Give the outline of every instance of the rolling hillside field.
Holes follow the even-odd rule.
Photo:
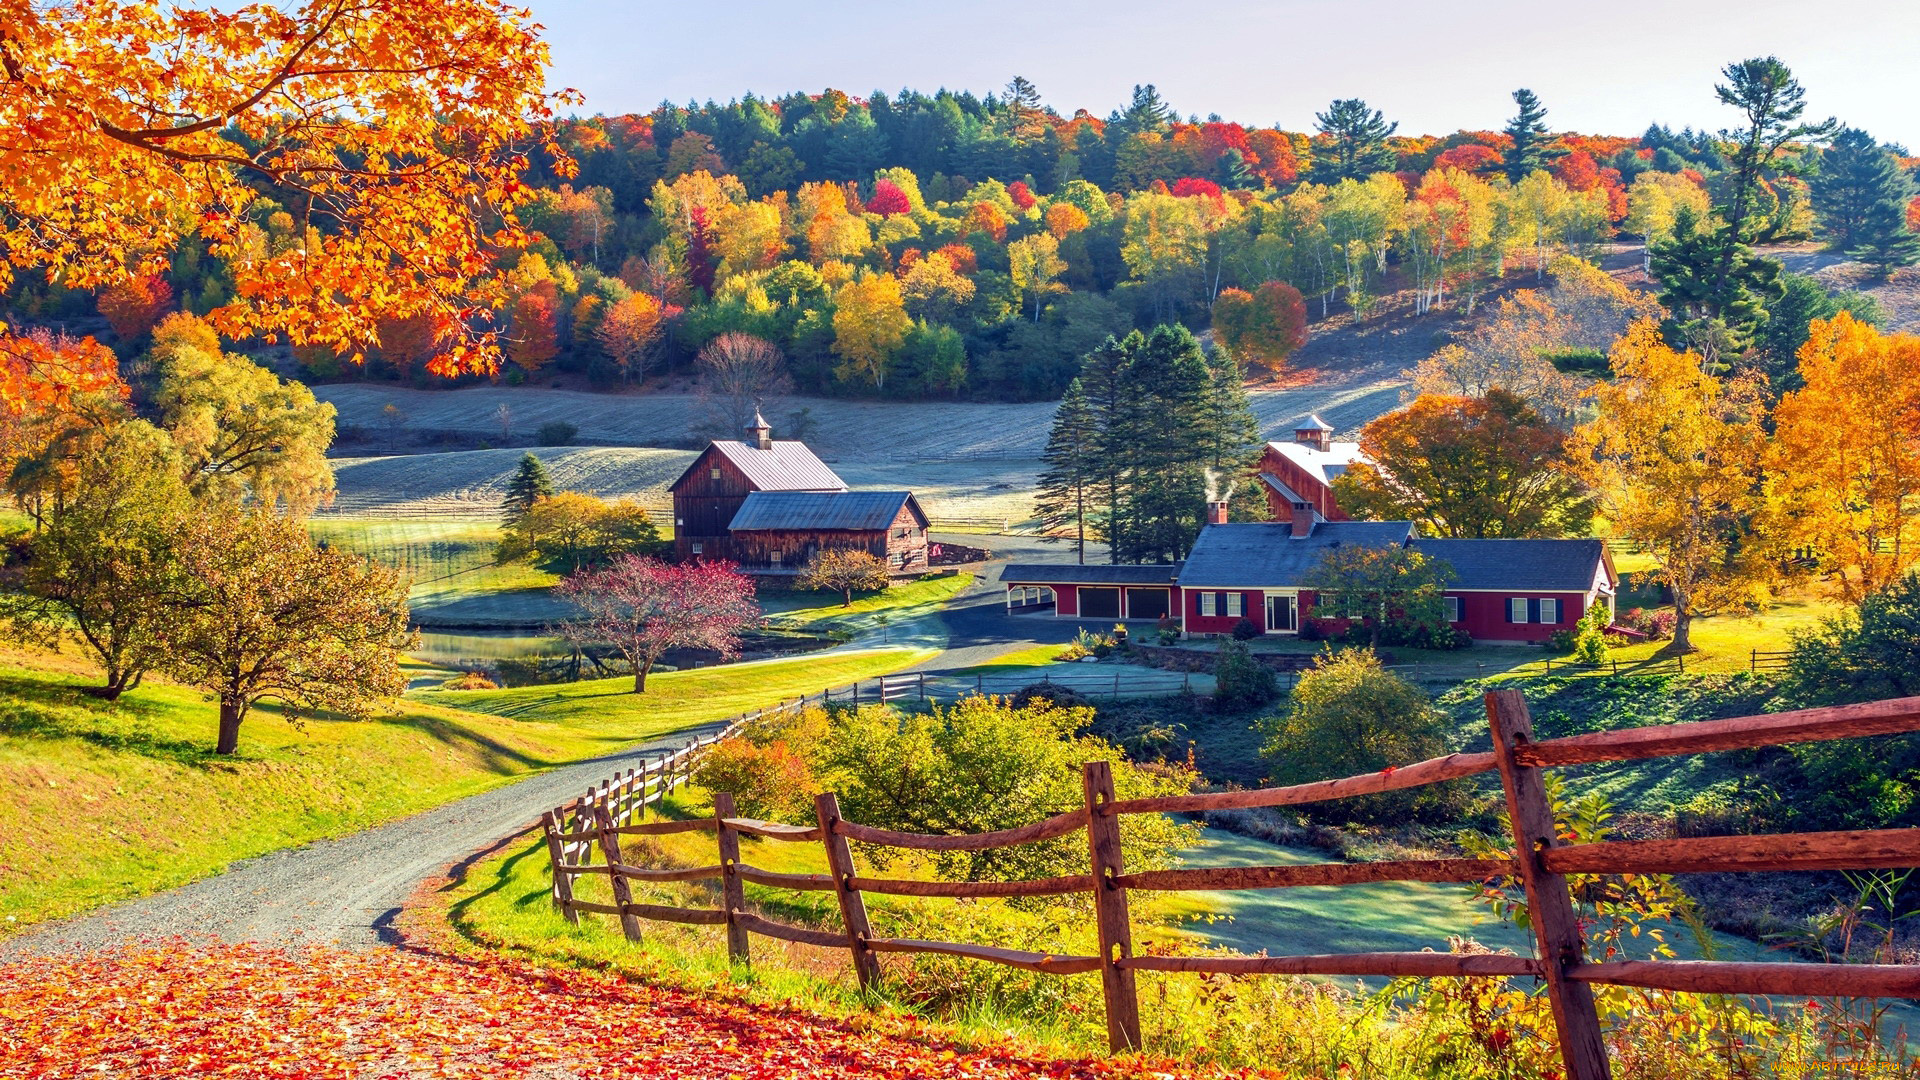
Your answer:
[[[906,488],[915,491],[930,515],[941,521],[995,523],[1028,519],[1054,403],[992,404],[945,402],[896,403],[791,397],[767,405],[777,438],[788,415],[805,408],[814,426],[804,440],[855,489]],[[377,431],[384,406],[394,403],[408,416],[407,433],[499,437],[498,406],[511,407],[515,432],[528,433],[557,419],[576,425],[581,446],[536,449],[559,487],[609,497],[632,497],[664,510],[667,486],[692,459],[700,401],[689,393],[609,393],[493,386],[434,391],[365,383],[316,385],[315,394],[337,406],[340,425]],[[505,483],[525,448],[339,457],[335,461],[339,495],[327,514],[368,516],[492,515],[500,503]],[[1313,411],[1347,434],[1400,404],[1405,381],[1379,364],[1359,370],[1326,375],[1298,388],[1251,391],[1252,404],[1269,438],[1285,438],[1296,420]]]

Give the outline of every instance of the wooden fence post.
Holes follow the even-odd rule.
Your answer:
[[[730,792],[714,792],[713,797],[718,851],[723,873],[722,881],[723,907],[726,919],[728,954],[730,962],[743,965],[751,964],[747,928],[736,919],[744,909],[743,882],[739,875],[740,852],[739,834],[726,824],[726,819],[737,816],[734,798]]]
[[[1485,700],[1492,732],[1493,748],[1506,797],[1519,867],[1568,1080],[1610,1080],[1610,1066],[1590,985],[1566,979],[1566,969],[1584,960],[1584,941],[1564,876],[1546,870],[1540,853],[1558,842],[1553,814],[1538,767],[1522,766],[1515,758],[1515,746],[1531,742],[1531,720],[1524,696],[1519,690],[1488,691]]]
[[[567,864],[558,834],[561,830],[563,819],[550,811],[542,815],[542,823],[553,871],[552,898],[570,924],[578,925],[578,915],[572,905],[572,875],[562,871],[561,867]]]
[[[1131,969],[1119,966],[1119,961],[1133,957],[1127,892],[1114,881],[1124,870],[1118,816],[1103,811],[1115,798],[1111,767],[1106,761],[1092,761],[1083,765],[1083,782],[1095,912],[1100,948],[1101,971],[1110,1049],[1115,1052],[1142,1048],[1141,1028],[1135,976]]]
[[[836,833],[834,827],[841,819],[836,794],[829,792],[816,795],[816,814],[830,873],[833,878],[855,972],[861,989],[865,990],[879,977],[877,959],[866,943],[871,933],[863,896],[850,885],[855,869],[849,845],[845,837]]]
[[[614,902],[621,910],[620,919],[624,935],[629,941],[637,943],[642,940],[639,918],[627,909],[633,903],[628,879],[619,872],[623,863],[617,835],[612,831],[613,825],[604,804],[595,804],[594,812],[598,830],[598,840],[609,867],[609,876]]]

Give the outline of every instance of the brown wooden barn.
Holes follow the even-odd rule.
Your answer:
[[[730,524],[732,558],[748,573],[763,576],[782,576],[796,573],[819,551],[829,549],[860,549],[885,560],[893,576],[917,575],[928,571],[928,519],[912,493],[903,491],[827,493],[799,492],[756,492],[749,495]]]
[[[800,441],[773,441],[770,426],[757,413],[744,441],[714,441],[671,486],[675,527],[675,551],[678,559],[735,559],[729,527],[749,496],[757,492],[846,493],[846,483]]]

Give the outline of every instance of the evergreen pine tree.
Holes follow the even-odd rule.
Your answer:
[[[1370,109],[1365,101],[1358,99],[1344,99],[1332,102],[1326,112],[1316,114],[1317,131],[1327,140],[1327,154],[1321,155],[1316,151],[1315,173],[1318,180],[1331,184],[1342,179],[1363,179],[1375,173],[1392,170],[1396,158],[1385,141],[1397,131],[1397,123],[1388,123],[1379,110]]]
[[[1194,442],[1205,469],[1212,471],[1208,486],[1223,500],[1257,469],[1261,445],[1260,428],[1245,389],[1243,369],[1230,350],[1217,346],[1207,358],[1209,381]]]
[[[1101,432],[1080,380],[1076,378],[1069,386],[1056,412],[1043,458],[1047,467],[1041,474],[1036,502],[1040,520],[1052,541],[1054,529],[1070,529],[1078,562],[1084,565],[1090,521],[1099,496]]]
[[[524,453],[515,473],[508,481],[503,506],[503,523],[511,526],[541,497],[551,496],[555,491],[550,477],[543,463],[532,452]]]
[[[1124,417],[1130,451],[1127,471],[1122,478],[1119,518],[1125,531],[1116,530],[1112,541],[1122,562],[1169,563],[1184,557],[1199,529],[1204,515],[1206,463],[1199,445],[1213,378],[1195,337],[1181,325],[1161,325],[1140,340],[1127,373],[1134,392],[1131,415]]]
[[[1161,133],[1169,128],[1176,116],[1173,110],[1160,96],[1154,84],[1134,85],[1129,107],[1115,118],[1122,135],[1140,133]]]
[[[1259,182],[1247,168],[1244,154],[1237,148],[1229,148],[1221,157],[1216,167],[1216,180],[1222,188],[1232,190],[1242,190],[1255,188],[1260,186]]]
[[[1513,147],[1506,157],[1506,173],[1510,181],[1516,184],[1534,172],[1545,168],[1548,160],[1547,147],[1549,132],[1544,120],[1547,111],[1530,89],[1521,88],[1511,95],[1518,106],[1518,113],[1508,124],[1504,131],[1513,141]]]
[[[1731,226],[1705,227],[1691,211],[1681,209],[1670,237],[1650,248],[1649,269],[1661,286],[1660,301],[1671,315],[1665,328],[1668,338],[1701,352],[1710,365],[1723,365],[1733,356],[1746,352],[1766,322],[1768,307],[1783,294],[1781,263],[1756,255],[1748,245],[1739,241]]]
[[[1123,341],[1110,336],[1083,359],[1080,384],[1085,395],[1095,436],[1094,460],[1089,479],[1101,529],[1109,545],[1109,562],[1120,562],[1118,550],[1127,527],[1121,515],[1123,483],[1129,468],[1131,444],[1126,435],[1134,410],[1135,387],[1130,376],[1132,357],[1144,338],[1135,330]]]
[[[1885,271],[1920,261],[1920,238],[1907,228],[1906,207],[1913,194],[1913,184],[1893,156],[1864,131],[1846,127],[1820,156],[1820,170],[1810,183],[1813,207],[1833,247]]]

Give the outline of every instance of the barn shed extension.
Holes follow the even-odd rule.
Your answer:
[[[899,577],[928,571],[928,519],[914,496],[907,491],[816,492],[760,491],[748,495],[728,526],[732,557],[746,572],[766,576],[797,573],[819,550],[863,550],[887,562],[889,573]]]

